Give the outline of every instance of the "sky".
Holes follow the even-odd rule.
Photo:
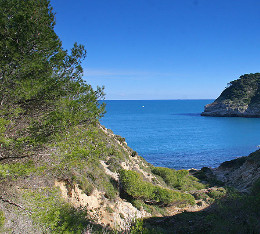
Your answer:
[[[85,80],[94,87],[105,85],[106,100],[143,100],[166,99],[212,99],[217,98],[229,82],[244,74],[260,72],[260,0],[254,0],[73,0],[51,0],[51,4],[56,12],[56,23],[55,30],[63,43],[63,48],[70,50],[75,42],[85,45],[87,52],[87,57],[83,64]]]

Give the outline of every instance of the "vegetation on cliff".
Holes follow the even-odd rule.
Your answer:
[[[260,73],[254,73],[242,75],[239,79],[230,82],[223,92],[221,94],[212,104],[206,105],[205,110],[201,115],[210,116],[227,116],[256,117],[260,117]]]
[[[235,102],[240,102],[244,104],[248,105],[252,103],[260,102],[260,94],[258,88],[259,90],[260,82],[260,73],[252,73],[250,74],[246,74],[239,77],[239,79],[230,82],[227,87],[221,94],[219,98],[216,100],[229,100]]]

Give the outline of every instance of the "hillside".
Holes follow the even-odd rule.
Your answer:
[[[240,157],[230,161],[224,162],[217,168],[203,168],[200,170],[193,173],[196,177],[209,183],[226,185],[225,196],[221,196],[218,191],[210,192],[218,199],[209,206],[207,208],[197,212],[185,212],[172,216],[162,217],[155,217],[144,219],[142,226],[146,233],[230,233],[239,233],[243,234],[252,233],[259,233],[260,227],[260,152],[259,150],[246,157]]]
[[[205,116],[234,117],[260,117],[260,73],[251,74],[247,74],[240,76],[240,78],[229,83],[228,86],[214,102],[205,106],[205,110],[201,115]]]
[[[144,217],[172,215],[187,210],[200,210],[208,206],[215,200],[210,194],[210,191],[220,191],[224,195],[225,190],[215,187],[210,189],[210,185],[201,183],[186,170],[177,171],[165,168],[156,168],[149,164],[134,151],[127,146],[123,139],[103,127],[99,126],[89,126],[87,130],[76,127],[43,148],[36,151],[34,155],[21,158],[2,158],[0,166],[1,189],[0,200],[0,207],[3,219],[2,230],[18,233],[62,233],[66,231],[70,233],[79,233],[89,228],[94,232],[120,230],[129,230],[133,219]],[[196,193],[204,194],[205,198],[196,197]]]

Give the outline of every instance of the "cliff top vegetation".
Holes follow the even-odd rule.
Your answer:
[[[216,101],[228,100],[236,102],[240,102],[245,104],[256,103],[260,101],[260,94],[259,90],[260,84],[260,73],[251,73],[249,74],[245,74],[240,76],[239,79],[232,81],[228,84],[226,88],[217,99]]]

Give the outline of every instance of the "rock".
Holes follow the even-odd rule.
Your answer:
[[[229,161],[223,163],[217,168],[213,169],[213,173],[217,178],[219,180],[225,183],[226,185],[234,187],[238,189],[239,191],[244,192],[250,192],[252,187],[252,186],[257,179],[260,178],[260,150],[257,150],[246,157],[242,157]]]

